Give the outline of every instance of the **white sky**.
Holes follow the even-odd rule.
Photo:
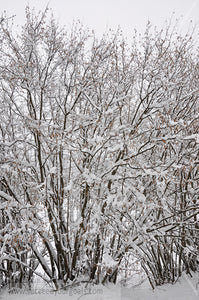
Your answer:
[[[111,27],[111,28],[116,29],[119,24],[127,38],[130,37],[135,27],[139,32],[143,31],[148,20],[149,20],[160,28],[166,19],[170,18],[172,13],[175,12],[176,19],[181,17],[180,26],[182,31],[186,32],[190,20],[199,25],[199,0],[48,0],[0,0],[1,8],[2,13],[5,9],[9,15],[16,15],[15,20],[15,24],[23,24],[25,15],[24,11],[27,4],[39,10],[43,10],[49,2],[49,7],[53,9],[55,18],[63,25],[70,26],[73,20],[80,19],[84,25],[88,25],[90,29],[94,29],[97,34],[101,34]]]

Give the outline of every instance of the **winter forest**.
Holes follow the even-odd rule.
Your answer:
[[[26,21],[19,34],[14,31],[11,18],[2,17],[0,23],[0,286],[15,289],[31,289],[36,277],[47,283],[54,290],[63,289],[70,285],[85,282],[96,284],[116,283],[127,280],[135,266],[145,274],[152,288],[167,283],[173,283],[184,273],[191,275],[199,269],[199,52],[191,31],[181,36],[172,21],[161,29],[155,28],[148,23],[144,35],[135,33],[130,44],[120,31],[111,30],[100,38],[95,36],[95,32],[77,22],[68,30],[59,26],[48,9],[39,13],[26,7]]]

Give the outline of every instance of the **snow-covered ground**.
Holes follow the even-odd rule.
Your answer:
[[[139,286],[133,287],[123,287],[112,285],[108,287],[96,286],[90,288],[78,287],[71,289],[67,291],[61,291],[57,293],[52,292],[45,289],[36,289],[32,291],[32,293],[27,294],[27,292],[23,294],[9,294],[5,292],[0,294],[0,300],[46,300],[44,299],[53,300],[57,299],[62,300],[70,299],[68,300],[76,300],[80,299],[85,300],[125,300],[131,299],[132,300],[155,300],[153,299],[162,300],[199,300],[199,274],[196,274],[191,278],[185,274],[173,285],[169,284],[156,288],[154,292],[150,287],[148,281],[146,281]]]

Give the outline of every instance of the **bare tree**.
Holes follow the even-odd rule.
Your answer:
[[[4,229],[0,239],[4,246],[1,255],[2,264],[14,261],[19,267],[28,270],[30,277],[34,273],[51,283],[58,289],[66,286],[69,281],[116,282],[119,270],[127,254],[138,258],[147,274],[152,286],[170,281],[174,282],[184,269],[189,272],[197,269],[198,241],[198,76],[197,50],[192,45],[191,34],[184,37],[175,35],[172,26],[159,31],[153,31],[149,23],[143,38],[134,37],[132,47],[128,45],[120,32],[111,32],[100,39],[79,24],[75,24],[69,33],[58,26],[53,18],[49,18],[48,9],[38,15],[26,8],[26,21],[20,36],[14,37],[9,25],[2,24],[3,43],[1,49],[1,121],[0,130],[2,151],[0,155],[1,171],[1,210],[8,218],[3,224]],[[25,261],[18,254],[19,242],[26,254]],[[42,267],[45,275],[37,273],[37,264]],[[13,210],[10,218],[7,202]],[[7,238],[15,239],[17,244],[13,245]],[[6,251],[9,246],[12,252]]]

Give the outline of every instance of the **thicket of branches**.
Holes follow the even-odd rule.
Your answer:
[[[19,36],[13,33],[8,21],[1,21],[0,38],[0,282],[11,287],[22,287],[26,283],[31,284],[34,274],[53,284],[56,289],[62,288],[71,282],[84,280],[96,283],[116,282],[126,255],[138,259],[152,286],[175,281],[184,270],[189,273],[197,270],[199,249],[199,136],[198,132],[199,116],[199,52],[193,45],[192,34],[181,36],[177,34],[175,26],[169,25],[161,30],[154,30],[149,23],[143,36],[135,35],[132,39],[132,46],[128,45],[120,32],[110,32],[99,38],[79,24],[74,25],[70,31],[61,29],[47,11],[37,14],[26,8],[26,22]]]

